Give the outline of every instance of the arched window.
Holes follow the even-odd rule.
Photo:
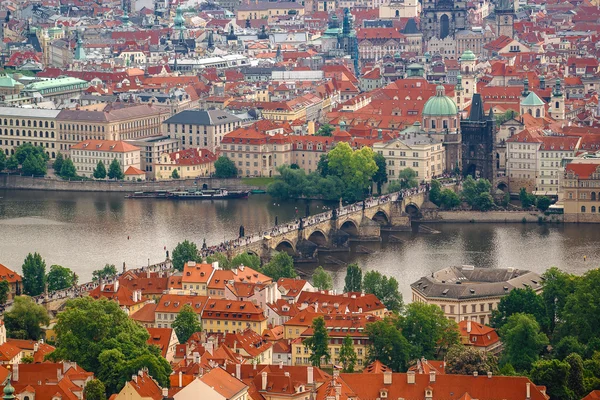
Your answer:
[[[539,118],[540,116],[540,111],[538,108],[536,111],[536,118]]]
[[[559,101],[555,102],[555,108],[557,108],[558,110],[559,106],[559,102],[557,102]]]
[[[531,108],[530,110],[529,108],[527,112],[529,113],[527,114],[533,115],[532,112]]]
[[[596,199],[596,194],[597,193],[593,192],[591,194],[591,200],[595,201]]]
[[[586,212],[586,207],[585,206],[581,206],[581,212],[584,213]]]
[[[431,120],[431,128],[434,129],[436,128],[435,120]]]
[[[595,213],[596,212],[596,208],[597,207],[593,206],[591,208],[591,213]]]

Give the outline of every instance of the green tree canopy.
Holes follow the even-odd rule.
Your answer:
[[[18,169],[19,165],[17,158],[16,159],[15,155],[12,155],[7,159],[6,164],[6,169],[10,171],[13,171]]]
[[[527,314],[517,313],[509,316],[506,322],[499,331],[504,347],[502,362],[509,363],[518,371],[525,371],[529,370],[532,364],[538,360],[541,352],[548,344],[548,339],[546,335],[542,333],[539,325],[534,316]]]
[[[60,173],[61,178],[65,179],[69,179],[74,178],[77,176],[77,172],[75,167],[71,158],[66,158],[63,162]]]
[[[387,162],[385,158],[382,154],[376,153],[374,155],[374,160],[376,164],[377,170],[373,176],[373,181],[377,186],[377,193],[380,194],[382,193],[382,185],[388,182],[387,167]]]
[[[342,371],[346,373],[350,373],[354,372],[354,369],[357,362],[357,355],[354,346],[353,340],[350,336],[346,336],[343,341],[341,348],[340,347],[339,359],[342,366]]]
[[[436,305],[417,302],[413,302],[406,306],[404,315],[400,317],[398,328],[401,329],[403,335],[411,344],[411,359],[424,357],[427,359],[440,359],[450,347],[460,344],[460,335],[457,324],[445,316],[440,307]]]
[[[378,168],[375,159],[375,154],[370,147],[365,147],[353,151],[349,144],[345,142],[340,142],[330,151],[327,157],[328,161],[328,173],[341,179],[345,184],[344,195],[344,199],[348,201],[356,201],[362,199],[367,192],[372,179]]]
[[[5,153],[0,151],[0,171],[3,171],[6,167],[6,157]]]
[[[315,134],[315,136],[322,136],[331,137],[333,132],[335,129],[332,125],[328,124],[324,124],[319,128]]]
[[[527,192],[525,188],[521,188],[519,193],[519,197],[521,204],[523,208],[529,208],[534,205],[536,201],[536,197],[532,194]]]
[[[33,340],[35,341],[40,339],[42,335],[42,331],[41,326],[47,326],[50,322],[46,309],[42,305],[38,305],[31,297],[25,296],[17,296],[14,300],[12,307],[9,311],[4,314],[4,321],[6,328],[8,337],[20,339]]]
[[[332,277],[329,273],[324,270],[322,266],[316,268],[313,274],[313,286],[319,290],[329,290],[333,288],[333,281]]]
[[[362,270],[358,264],[349,264],[346,271],[344,291],[345,293],[352,292],[362,292]]]
[[[552,360],[539,360],[532,364],[532,367],[529,375],[533,381],[538,385],[542,385],[546,386],[546,391],[551,399],[564,400],[570,400],[575,398],[573,393],[568,387],[568,378],[570,367],[568,363],[554,359]]]
[[[565,358],[565,362],[568,363],[570,367],[567,381],[567,385],[569,389],[573,392],[577,399],[583,398],[587,393],[584,381],[584,368],[583,361],[582,357],[578,354],[572,353]]]
[[[15,156],[19,164],[23,165],[29,156],[39,156],[41,160],[44,165],[49,159],[49,158],[45,151],[44,147],[40,146],[35,146],[30,143],[25,143],[15,148]]]
[[[53,163],[53,168],[56,175],[60,175],[60,174],[64,160],[64,157],[62,153],[58,152]]]
[[[180,177],[179,173],[176,167],[175,169],[173,169],[171,176],[172,179],[179,179]]]
[[[480,351],[474,347],[466,346],[459,344],[450,348],[446,355],[446,373],[452,374],[471,375],[475,372],[479,374],[484,375],[491,371],[495,375],[499,372],[498,365],[498,360],[493,355]]]
[[[202,258],[200,257],[198,249],[195,243],[186,240],[183,242],[178,243],[174,250],[172,252],[172,262],[175,269],[179,271],[183,271],[185,263],[189,261],[200,262],[202,261]]]
[[[107,176],[110,179],[120,180],[124,178],[124,174],[122,170],[121,166],[117,159],[116,158],[110,163]]]
[[[304,344],[311,352],[309,358],[312,365],[320,368],[322,361],[327,365],[331,359],[328,346],[329,344],[329,337],[325,323],[324,318],[321,316],[314,319],[311,326],[313,331],[312,336],[304,340]]]
[[[215,171],[214,176],[218,178],[232,178],[238,176],[238,171],[236,167],[234,162],[225,156],[221,156],[215,161],[214,165]]]
[[[29,253],[25,259],[22,267],[23,275],[23,287],[24,293],[30,296],[36,296],[41,294],[45,291],[46,275],[46,265],[40,254],[36,252],[33,254]]]
[[[517,313],[523,313],[533,315],[543,331],[547,332],[549,324],[547,318],[547,314],[543,298],[530,288],[525,289],[514,289],[506,296],[502,297],[498,305],[498,308],[492,311],[491,325],[497,329],[501,328],[507,321],[510,316]]]
[[[562,311],[562,325],[560,331],[562,336],[572,335],[578,338],[580,342],[585,343],[598,336],[600,329],[600,269],[594,269],[587,272],[579,279],[574,292],[568,296],[566,303]]]
[[[172,325],[180,344],[186,343],[189,338],[195,333],[201,331],[201,326],[198,320],[198,317],[194,310],[190,305],[186,304],[182,308],[177,315]]]
[[[539,210],[543,212],[547,211],[551,204],[551,200],[549,197],[545,196],[542,196],[538,198],[536,203]]]
[[[461,202],[460,198],[457,193],[450,189],[443,189],[440,194],[440,206],[444,209],[449,210],[460,206]]]
[[[398,181],[401,189],[408,189],[413,188],[418,186],[418,181],[416,172],[410,168],[406,168],[399,171],[398,177]]]
[[[441,205],[441,194],[442,186],[439,180],[433,179],[430,183],[429,196],[429,200],[433,203],[439,206]]]
[[[550,326],[550,332],[554,332],[556,324],[560,321],[564,319],[563,312],[568,296],[574,293],[580,278],[572,274],[566,273],[555,267],[552,267],[543,274],[543,285],[542,298],[544,302]]]
[[[93,172],[93,177],[96,179],[105,179],[107,175],[106,167],[105,167],[104,163],[100,160],[99,160],[96,167]]]
[[[362,287],[365,292],[373,294],[380,300],[381,300],[389,311],[401,311],[403,307],[403,300],[398,288],[398,283],[396,279],[392,277],[390,278],[376,271],[369,271],[364,275]]]
[[[92,379],[85,385],[84,390],[84,398],[87,400],[106,400],[106,390],[104,384],[98,379]]]
[[[73,286],[76,283],[75,280],[76,275],[68,268],[57,265],[52,265],[47,275],[48,287],[50,291],[54,291],[69,288]]]
[[[96,281],[100,278],[104,279],[107,278],[117,275],[117,271],[115,265],[111,264],[105,264],[105,266],[101,269],[93,271],[92,275],[93,279],[91,280]]]
[[[263,266],[261,272],[265,275],[271,277],[275,282],[281,278],[294,278],[298,277],[293,264],[293,260],[291,256],[285,252],[279,252],[273,257],[271,259],[267,264]]]
[[[147,344],[149,335],[145,328],[129,318],[116,302],[105,299],[95,300],[90,297],[68,300],[65,310],[59,314],[55,329],[57,336],[57,348],[47,356],[53,361],[64,360],[75,361],[84,369],[92,373],[105,384],[107,393],[116,393],[122,388],[129,377],[143,367],[148,368],[149,374],[163,387],[168,387],[171,368],[168,362],[161,356],[158,347]]]
[[[389,367],[395,372],[402,372],[406,371],[411,352],[411,346],[408,341],[396,327],[397,323],[396,319],[388,317],[385,320],[373,322],[366,325],[365,331],[369,338],[367,352],[369,359],[369,363],[377,360]]]
[[[307,179],[305,171],[301,169],[293,169],[285,165],[278,168],[279,176],[276,177],[275,181],[268,186],[268,193],[274,198],[283,200],[288,199],[294,199],[302,197],[306,189],[307,183]]]
[[[25,161],[21,164],[22,166],[22,171],[24,175],[30,175],[41,176],[45,175],[47,171],[46,160],[42,155],[38,154],[31,153],[26,156]]]
[[[474,208],[477,208],[481,205],[487,205],[487,200],[483,200],[483,196],[480,196],[485,193],[489,194],[491,187],[491,183],[486,179],[482,179],[474,180],[471,176],[467,176],[464,180],[462,184],[462,190],[461,195],[464,201]]]
[[[229,260],[225,254],[218,252],[206,257],[207,263],[219,262],[219,267],[223,269],[232,269],[232,261]]]
[[[7,302],[10,291],[10,285],[8,281],[4,280],[3,280],[1,281],[0,282],[0,304],[4,304]]]
[[[261,260],[257,255],[245,253],[241,253],[234,257],[229,263],[229,268],[236,268],[242,265],[249,267],[258,271],[261,267]]]
[[[565,336],[553,346],[552,353],[553,357],[563,361],[569,354],[575,353],[581,355],[585,355],[587,350],[585,345],[579,342],[578,338],[571,336]]]

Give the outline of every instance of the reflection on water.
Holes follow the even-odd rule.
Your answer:
[[[171,249],[180,241],[188,239],[201,244],[204,237],[209,245],[237,236],[240,225],[244,225],[247,232],[269,229],[277,216],[281,223],[304,213],[305,202],[274,203],[268,196],[261,195],[239,200],[205,201],[178,201],[143,199],[124,199],[120,193],[69,193],[22,191],[0,191],[0,263],[18,270],[28,252],[39,251],[46,260],[47,265],[58,264],[72,268],[84,279],[89,278],[92,271],[108,263],[135,266],[161,261],[165,256],[163,248]],[[375,269],[399,279],[405,299],[409,299],[409,284],[422,276],[447,266],[468,264],[484,267],[511,267],[529,269],[540,272],[553,265],[579,274],[598,265],[598,244],[600,240],[600,230],[593,225],[481,224],[440,224],[432,226],[442,233],[434,235],[394,234],[402,239],[402,243],[388,243],[386,236],[381,243],[362,243],[376,252],[366,255],[335,253],[331,255],[346,261],[358,261],[365,270]],[[324,268],[334,273],[335,288],[342,289],[345,267],[324,264]],[[321,203],[311,202],[311,213],[320,212]],[[310,274],[314,265],[301,265],[300,269]]]

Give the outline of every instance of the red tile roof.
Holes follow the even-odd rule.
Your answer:
[[[0,264],[0,280],[5,280],[11,283],[21,282],[22,281],[22,277],[18,274],[5,266],[2,264]]]
[[[222,368],[215,368],[201,377],[200,380],[209,386],[225,399],[231,399],[247,388],[246,384],[231,375]]]
[[[124,153],[128,152],[139,151],[140,148],[132,145],[124,141],[96,140],[86,140],[75,145],[71,147],[71,149],[80,150],[85,150],[107,152]]]
[[[565,173],[573,172],[579,179],[590,179],[590,177],[593,173],[597,172],[600,167],[600,164],[586,163],[568,163],[565,168]]]
[[[167,353],[169,349],[169,345],[171,342],[171,338],[174,333],[172,328],[146,328],[150,336],[147,341],[147,344],[157,346],[161,351],[162,357],[166,357]]]
[[[163,294],[158,302],[155,312],[161,312],[178,313],[185,304],[190,305],[196,313],[200,314],[205,307],[208,300],[208,296],[189,295]]]

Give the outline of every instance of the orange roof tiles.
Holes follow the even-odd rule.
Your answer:
[[[130,316],[130,318],[143,324],[146,323],[153,324],[155,321],[155,311],[158,304],[152,303],[146,304],[140,309]]]
[[[86,140],[75,145],[71,147],[71,149],[80,150],[100,151],[105,152],[125,153],[128,152],[139,151],[140,148],[132,145],[124,141],[95,140]]]
[[[260,307],[249,301],[242,301],[222,299],[209,299],[206,303],[206,305],[202,314],[202,319],[215,320],[221,320],[225,319],[229,320],[248,321],[263,321],[267,319]]]
[[[238,347],[242,349],[252,358],[258,357],[258,356],[272,347],[272,344],[263,338],[262,336],[248,328],[242,332],[231,333],[225,336],[224,340],[224,344],[235,351]]]
[[[215,368],[201,377],[200,380],[209,386],[226,399],[231,399],[247,388],[247,387],[243,382],[227,373],[223,368]]]
[[[600,166],[599,164],[587,163],[568,163],[565,168],[565,173],[571,172],[576,175],[580,179],[589,179],[592,174],[597,172]]]
[[[464,344],[476,347],[487,347],[499,342],[500,339],[494,328],[478,323],[475,321],[465,321],[463,320],[458,323],[460,333],[462,337],[466,339]]]
[[[182,275],[182,283],[207,284],[211,278],[214,271],[212,264],[205,264],[201,263],[189,262],[190,263],[185,263]]]
[[[11,283],[21,282],[22,281],[22,277],[2,264],[0,264],[0,280],[5,280]]]
[[[146,328],[150,336],[147,341],[147,344],[157,346],[161,351],[161,355],[165,358],[169,349],[169,345],[171,342],[171,338],[173,334],[173,328]]]
[[[207,296],[189,295],[165,294],[161,296],[155,311],[160,312],[178,313],[185,304],[190,305],[196,313],[201,314],[209,299]]]

